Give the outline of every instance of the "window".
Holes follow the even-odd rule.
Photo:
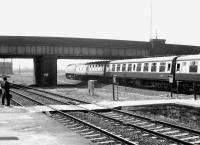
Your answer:
[[[139,71],[137,72],[141,71],[141,63],[139,63],[138,62],[136,71]]]
[[[133,64],[133,71],[135,71],[136,64]]]
[[[126,67],[126,64],[123,64],[122,67],[122,71],[125,71]]]
[[[162,62],[160,63],[159,72],[165,72],[165,67],[166,63],[164,62]]]
[[[117,71],[120,71],[120,64],[117,64]]]
[[[156,72],[157,64],[158,63],[152,63],[151,68],[151,72]]]
[[[128,64],[128,71],[131,71],[132,67],[132,64]]]
[[[114,73],[115,69],[115,64],[113,64],[112,66],[112,70]]]
[[[198,69],[197,61],[191,61],[190,64],[189,68],[189,72],[191,72],[196,73]]]
[[[144,72],[148,72],[149,64],[150,63],[144,63],[143,73]]]
[[[176,71],[180,71],[180,63],[177,63],[177,66]]]
[[[167,71],[170,71],[171,67],[171,66],[170,62],[167,66]]]

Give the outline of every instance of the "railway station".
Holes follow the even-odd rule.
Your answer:
[[[118,59],[139,58],[149,57],[164,56],[180,55],[189,54],[198,54],[200,51],[199,46],[182,45],[170,44],[165,44],[166,39],[153,39],[148,42],[136,41],[111,40],[99,39],[73,38],[44,37],[13,36],[0,36],[0,57],[5,58],[32,58],[34,61],[34,71],[35,81],[36,85],[41,86],[57,86],[57,59],[68,59],[72,58],[79,59],[105,59],[114,60]]]
[[[25,74],[16,74],[12,69],[12,61],[7,63],[2,63],[2,78],[6,77],[10,83],[11,105],[7,103],[8,97],[5,101],[5,105],[1,105],[0,118],[1,131],[0,144],[16,145],[14,144],[29,144],[55,145],[66,144],[77,145],[81,144],[85,145],[100,144],[129,144],[133,145],[144,144],[155,144],[159,143],[168,144],[200,144],[199,127],[199,110],[200,106],[198,89],[199,85],[199,80],[198,73],[200,70],[198,66],[200,57],[198,54],[200,50],[198,46],[166,44],[164,39],[154,39],[149,42],[92,39],[74,38],[40,37],[24,37],[2,36],[0,39],[0,54],[3,59],[26,58],[32,58],[34,65],[33,73],[35,78],[35,84],[32,84],[30,75],[25,77]],[[99,59],[104,59],[87,63],[73,64],[66,66],[65,72],[61,74],[57,74],[57,59],[71,58],[82,59],[86,59],[92,57]],[[2,90],[6,90],[4,81],[2,86]],[[58,85],[57,82],[63,82]]]
[[[0,42],[0,145],[200,145],[200,69],[199,12],[199,2],[186,0],[182,1],[175,0],[171,1],[145,0],[132,1],[114,0],[104,1],[83,0],[70,1],[62,0],[58,1],[54,0],[48,1],[27,0],[13,1],[0,1],[1,9]]]

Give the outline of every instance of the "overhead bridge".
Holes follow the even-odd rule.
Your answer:
[[[172,45],[168,47],[164,39],[155,39],[149,42],[139,41],[110,40],[102,39],[97,39],[75,38],[53,37],[42,37],[20,36],[0,36],[0,58],[34,58],[34,63],[35,71],[36,85],[41,86],[53,86],[57,85],[57,59],[112,59],[138,58],[145,57],[154,56],[181,53],[191,54],[199,52],[199,48],[197,51],[197,47],[193,46]],[[184,51],[180,51],[183,49],[184,47]]]
[[[16,36],[18,37],[8,36],[0,37],[0,57],[20,57],[24,58],[26,57],[30,58],[34,57],[50,55],[56,56],[58,58],[64,58],[87,59],[117,59],[124,58],[141,57],[145,57],[149,55],[149,42],[130,41],[114,40],[95,39],[73,38],[46,37],[24,37]]]

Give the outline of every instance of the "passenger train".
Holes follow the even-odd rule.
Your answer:
[[[169,76],[174,86],[175,85],[179,84],[180,89],[187,91],[191,89],[194,83],[200,84],[200,54],[197,55],[174,56],[164,57],[155,57],[147,58],[133,59],[129,59],[109,61],[104,61],[88,63],[78,64],[72,64],[67,66],[66,71],[66,77],[71,78],[104,79],[109,80],[115,75],[117,76],[117,80],[120,82],[124,81],[129,84],[133,84],[141,86],[142,85],[146,85],[155,86],[156,88],[160,88],[169,89]]]

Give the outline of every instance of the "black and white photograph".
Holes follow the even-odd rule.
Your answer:
[[[200,18],[200,0],[194,0],[0,0],[0,145],[200,145]]]

